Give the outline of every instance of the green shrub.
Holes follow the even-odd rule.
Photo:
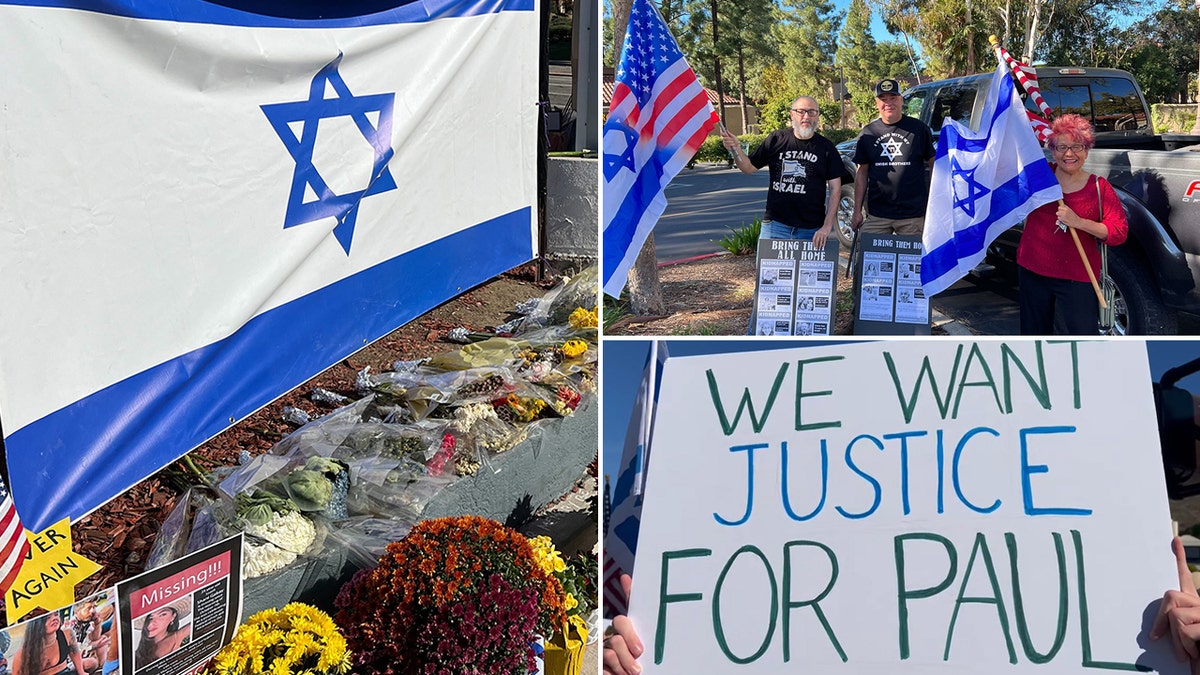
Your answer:
[[[603,297],[603,307],[602,316],[603,326],[605,331],[609,330],[611,326],[627,314],[626,309],[628,306],[628,289],[622,291],[622,296],[619,300],[612,298],[606,294]]]
[[[1151,107],[1154,133],[1158,134],[1167,133],[1190,133],[1196,121],[1196,106],[1189,106],[1154,104]]]
[[[860,132],[860,129],[851,128],[845,129],[830,128],[824,129],[820,132],[836,145],[842,142],[856,138]]]
[[[698,162],[722,162],[732,166],[732,157],[724,145],[720,136],[709,135],[687,166],[692,167]],[[749,152],[753,152],[762,142],[765,138],[765,134],[747,134],[738,137],[744,148],[749,141]]]
[[[744,255],[756,253],[762,225],[761,217],[756,217],[751,224],[736,228],[726,227],[730,230],[730,234],[721,239],[718,243],[723,249],[736,255]]]

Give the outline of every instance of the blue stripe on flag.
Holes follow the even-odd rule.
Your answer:
[[[348,355],[459,293],[531,259],[531,207],[524,207],[395,257],[251,319],[234,335],[136,374],[21,428],[5,438],[13,497],[26,527],[36,533],[67,516],[76,518],[94,509],[151,473],[147,466],[161,467],[177,458],[181,450],[197,446]]]
[[[636,550],[640,527],[640,515],[635,515],[627,518],[618,523],[615,523],[611,526],[610,537],[615,537],[621,541],[628,549],[632,556],[631,560],[636,559]],[[640,514],[641,499],[637,498],[639,503],[635,505],[635,513]],[[632,569],[624,569],[624,573],[631,573]]]
[[[325,12],[322,18],[295,18],[299,14],[275,15],[266,12],[277,11],[261,0],[244,0],[242,9],[199,0],[182,0],[143,2],[136,0],[0,0],[0,5],[70,9],[137,19],[247,27],[324,29],[414,23],[419,23],[442,18],[475,16],[510,11],[533,11],[535,0],[398,0],[389,8],[383,4],[371,5],[361,2],[356,5],[367,13],[347,17],[345,7]]]
[[[635,240],[638,224],[642,221],[644,213],[653,206],[655,198],[665,190],[663,166],[675,152],[668,150],[656,149],[652,157],[637,175],[636,181],[630,188],[608,227],[604,229],[603,279],[606,286],[631,246],[636,244],[640,248],[641,242]]]
[[[991,192],[989,196],[990,208],[988,217],[956,232],[953,239],[934,249],[925,252],[922,262],[922,270],[929,269],[931,273],[937,275],[937,270],[948,270],[957,266],[959,258],[964,258],[981,251],[990,243],[986,238],[989,228],[996,222],[1024,204],[1038,192],[1058,185],[1057,179],[1047,166],[1034,164],[1027,167],[1019,174]]]

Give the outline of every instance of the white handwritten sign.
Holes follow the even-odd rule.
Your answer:
[[[649,673],[837,672],[858,673],[1036,672],[1071,673],[1111,669],[1185,672],[1165,644],[1147,640],[1148,623],[1163,592],[1178,583],[1170,546],[1171,531],[1144,343],[1010,340],[1006,342],[898,341],[669,359],[663,375],[635,572],[631,616],[647,648],[641,662]]]

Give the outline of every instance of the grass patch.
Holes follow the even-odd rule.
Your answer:
[[[752,287],[740,286],[731,291],[729,297],[736,302],[749,301],[753,299],[754,294],[754,290]]]
[[[736,255],[746,255],[756,253],[758,240],[761,232],[762,222],[761,217],[756,217],[751,224],[736,228],[727,227],[731,232],[717,242],[721,248]]]
[[[720,326],[707,323],[703,323],[696,325],[692,325],[685,328],[679,328],[674,331],[672,335],[681,336],[717,336],[726,334],[722,330]]]
[[[620,299],[614,299],[606,294],[603,297],[602,322],[604,331],[607,332],[611,327],[615,323],[628,314],[628,295],[627,291],[623,291]]]

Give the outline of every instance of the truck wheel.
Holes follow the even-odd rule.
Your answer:
[[[856,234],[851,227],[851,220],[853,216],[854,200],[854,191],[853,186],[842,186],[837,212],[836,234],[841,246],[848,252],[852,245]]]
[[[1177,314],[1165,306],[1151,276],[1137,254],[1119,247],[1112,247],[1108,251],[1109,272],[1116,286],[1114,302],[1114,333],[1125,335],[1173,335],[1178,333]]]

